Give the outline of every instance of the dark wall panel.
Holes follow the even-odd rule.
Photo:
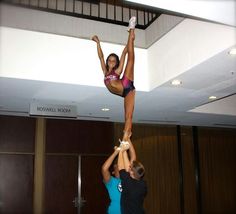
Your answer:
[[[133,124],[133,130],[132,141],[136,150],[138,160],[140,160],[144,165],[146,170],[145,179],[147,181],[148,189],[148,194],[145,200],[145,209],[147,214],[180,214],[180,193],[179,178],[178,157],[178,153],[176,133],[176,126],[159,126],[143,125]],[[124,126],[121,124],[116,124],[115,128],[116,132],[116,136],[117,140]]]
[[[236,147],[236,134],[235,130],[219,129],[215,129],[199,128],[199,142],[200,164],[201,191],[202,201],[202,209],[203,213],[219,213],[236,214]]]
[[[76,183],[77,171],[77,159],[72,158],[79,154],[110,154],[114,145],[119,145],[118,139],[122,137],[124,124],[115,124],[106,122],[63,120],[47,119],[46,128],[46,153],[63,153],[63,155],[48,155],[46,162],[46,176],[45,180],[46,190],[45,198],[47,210],[53,210],[51,205],[46,203],[55,196],[62,201],[70,194],[68,190]],[[179,159],[176,126],[163,126],[134,124],[132,140],[136,149],[138,158],[144,165],[146,169],[146,178],[148,185],[148,194],[145,201],[146,214],[181,214],[180,199],[181,187],[180,182]],[[32,213],[33,195],[33,186],[34,156],[20,153],[34,153],[35,129],[36,119],[23,117],[0,116],[0,198],[2,205],[0,213]],[[236,214],[236,131],[228,129],[198,128],[197,145],[199,149],[200,188],[202,213]],[[188,214],[198,214],[198,209],[196,199],[196,161],[194,154],[192,127],[180,127],[181,133],[181,140],[183,175],[184,212]],[[67,186],[61,186],[62,194],[55,193],[55,187],[60,184],[54,182],[54,177],[60,178],[62,183],[67,179]],[[66,178],[68,174],[74,175],[70,178]],[[66,171],[59,175],[62,168]],[[71,196],[67,203],[71,205]],[[56,205],[59,200],[55,199]]]
[[[20,213],[29,214],[33,213],[33,168],[34,162],[33,160],[34,156],[30,155],[14,155],[0,154],[0,199],[1,203],[0,208],[0,214],[16,213]]]
[[[35,118],[20,117],[4,116],[0,116],[0,151],[3,152],[34,152],[35,130]]]
[[[198,209],[197,208],[196,182],[195,177],[195,168],[194,149],[192,137],[192,128],[190,127],[182,127],[181,130],[181,141],[183,164],[183,181],[184,201],[184,213],[189,214],[197,214]]]
[[[46,142],[46,153],[77,153],[84,154],[82,153],[93,154],[101,154],[110,153],[113,147],[113,138],[114,132],[113,123],[104,122],[88,121],[59,120],[47,119]]]

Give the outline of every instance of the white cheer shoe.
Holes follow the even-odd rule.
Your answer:
[[[135,29],[136,23],[137,25],[136,21],[136,17],[134,16],[132,16],[129,21],[128,30],[129,31],[131,29]]]

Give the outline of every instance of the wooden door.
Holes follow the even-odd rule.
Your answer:
[[[45,213],[50,214],[77,214],[77,207],[75,207],[74,200],[77,196],[78,192],[78,155],[46,155],[45,176]]]
[[[107,191],[103,183],[101,173],[101,167],[105,160],[106,160],[107,156],[97,155],[82,155],[81,157],[80,155],[81,160],[80,164],[81,166],[80,171],[81,169],[81,199],[85,201],[83,205],[80,209],[80,214],[91,214],[98,213],[105,214],[106,212],[107,207],[109,204],[109,199]]]
[[[106,190],[102,180],[101,171],[101,166],[108,156],[102,155],[47,155],[46,162],[45,187],[45,213],[50,214],[83,214],[106,213],[106,210],[109,203],[109,198]]]

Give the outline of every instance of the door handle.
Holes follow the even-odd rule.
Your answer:
[[[84,206],[86,202],[86,201],[83,197],[77,198],[79,197],[75,197],[73,201],[71,202],[73,202],[75,207],[80,207],[80,208]]]

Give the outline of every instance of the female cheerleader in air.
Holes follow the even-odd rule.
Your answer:
[[[126,142],[131,135],[132,124],[132,120],[134,108],[135,96],[135,89],[133,81],[134,81],[134,47],[135,33],[134,33],[136,22],[136,17],[132,17],[129,21],[128,32],[129,32],[127,44],[124,49],[121,55],[120,59],[116,54],[112,53],[108,56],[105,62],[103,53],[98,36],[94,35],[91,39],[97,43],[97,50],[101,65],[104,75],[104,82],[107,88],[111,93],[124,97],[125,124],[123,136],[122,141]],[[126,54],[128,55],[127,62],[124,71],[123,77],[121,79],[120,76],[123,70]]]

